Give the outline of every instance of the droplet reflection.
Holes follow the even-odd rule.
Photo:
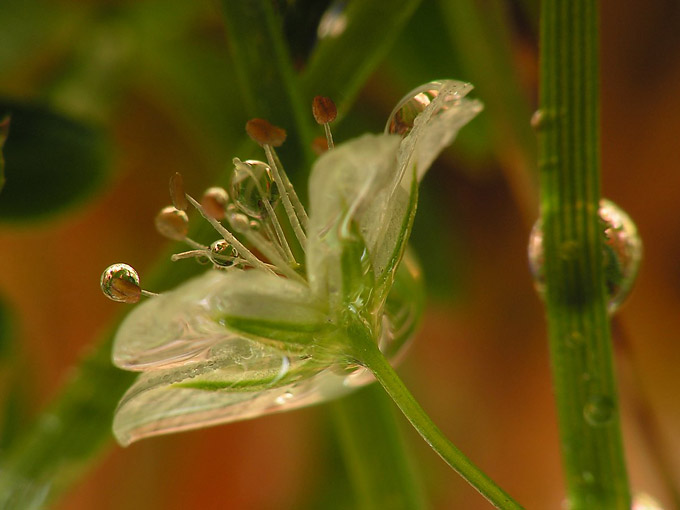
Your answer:
[[[605,274],[605,282],[609,296],[608,307],[610,314],[614,313],[628,296],[636,278],[642,256],[642,243],[636,227],[633,221],[619,206],[603,198],[600,202],[599,213],[603,236],[603,262]],[[537,292],[542,295],[545,293],[545,263],[543,247],[543,230],[540,218],[534,225],[529,240],[528,249],[529,265]],[[574,256],[579,247],[575,240],[568,240],[563,243],[560,250],[560,257],[567,261]]]

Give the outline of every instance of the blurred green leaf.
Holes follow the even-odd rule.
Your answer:
[[[55,113],[44,107],[0,100],[0,116],[12,114],[12,127],[4,148],[6,182],[0,200],[0,219],[13,221],[34,219],[47,216],[82,201],[102,185],[108,169],[108,147],[102,132]]]
[[[359,91],[376,67],[383,59],[422,0],[355,0],[344,6],[346,2],[338,2],[330,8],[336,10],[329,13],[331,25],[330,34],[321,38],[302,76],[302,86],[309,105],[314,95],[323,95],[333,98],[337,105],[340,117],[348,109]],[[332,26],[340,32],[335,36]]]
[[[227,31],[227,35],[241,88],[240,98],[245,104],[249,116],[264,118],[288,131],[288,141],[279,149],[282,159],[294,173],[294,169],[307,167],[312,159],[311,145],[312,131],[311,98],[307,106],[303,101],[298,81],[282,34],[282,21],[274,11],[270,0],[253,0],[246,2],[236,2],[229,0],[223,0],[222,4]]]
[[[345,461],[357,499],[353,507],[363,510],[378,510],[388,508],[392,510],[410,510],[426,508],[421,485],[410,461],[396,418],[395,409],[390,399],[379,385],[374,384],[332,404],[334,421],[338,431]]]
[[[530,126],[531,110],[529,100],[519,80],[519,74],[514,65],[513,42],[511,26],[505,4],[500,0],[459,0],[455,2],[440,0],[439,5],[453,46],[459,48],[460,62],[466,78],[475,85],[477,94],[485,104],[485,115],[489,118],[491,138],[497,156],[506,170],[506,176],[519,204],[523,208],[527,218],[535,217],[537,207],[536,137]]]
[[[5,165],[4,156],[4,146],[9,133],[10,121],[11,116],[7,115],[0,119],[0,192],[4,186],[4,184],[6,179],[4,169]]]

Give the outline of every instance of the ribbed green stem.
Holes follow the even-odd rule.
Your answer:
[[[441,458],[492,504],[497,508],[505,510],[519,510],[524,508],[516,502],[492,480],[474,464],[456,447],[451,442],[434,423],[406,387],[379,349],[372,336],[361,328],[351,328],[350,335],[354,342],[355,355],[373,374],[416,430]]]
[[[543,0],[541,19],[541,94],[536,126],[539,132],[539,159],[546,289],[545,297],[552,367],[558,413],[563,461],[571,510],[600,509],[630,509],[630,498],[620,430],[617,390],[613,368],[610,330],[606,305],[607,297],[603,273],[602,231],[598,218],[598,204],[600,200],[598,6],[597,0]]]

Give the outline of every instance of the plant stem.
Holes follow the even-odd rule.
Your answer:
[[[516,502],[492,480],[476,466],[457,448],[444,435],[418,403],[381,352],[370,334],[360,328],[352,328],[351,337],[354,341],[357,357],[373,374],[416,430],[441,458],[497,508],[505,510],[518,510],[524,508]]]
[[[562,453],[570,510],[601,509],[630,509],[630,497],[621,436],[616,383],[613,370],[612,351],[603,268],[602,231],[598,216],[600,194],[599,171],[599,81],[598,4],[596,0],[543,0],[541,18],[541,86],[540,109],[534,121],[539,135],[539,160],[546,290],[545,297],[552,368],[560,431]]]

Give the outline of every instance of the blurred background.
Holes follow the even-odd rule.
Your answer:
[[[536,0],[436,0],[381,2],[271,1],[270,19],[235,19],[235,7],[208,0],[85,1],[3,0],[0,7],[0,112],[14,112],[5,152],[7,184],[0,194],[0,335],[1,459],[17,449],[21,436],[78,373],[74,367],[108,336],[127,308],[107,300],[99,290],[99,274],[112,262],[127,262],[144,275],[159,274],[171,247],[154,229],[153,216],[168,203],[167,180],[176,171],[182,172],[190,192],[196,193],[225,177],[232,157],[257,155],[242,131],[248,117],[263,116],[259,83],[243,77],[242,58],[261,68],[262,84],[279,93],[270,81],[282,55],[243,56],[244,37],[272,26],[285,40],[307,104],[316,93],[332,95],[343,117],[333,129],[337,143],[365,131],[380,132],[394,104],[411,88],[439,77],[470,81],[487,107],[431,169],[423,185],[412,242],[424,265],[429,299],[422,327],[399,371],[416,397],[453,442],[528,509],[559,509],[564,497],[542,305],[534,291],[526,260],[526,240],[537,213],[535,141],[528,121],[538,101],[538,8]],[[678,152],[680,124],[680,4],[672,0],[601,2],[602,191],[631,215],[641,232],[646,255],[634,291],[614,323],[628,465],[633,489],[653,494],[668,509],[673,507],[673,486],[680,484],[680,376],[680,178]],[[102,436],[95,441],[75,423],[69,441],[84,443],[56,472],[54,509],[254,509],[357,508],[336,432],[333,403],[210,429],[145,440],[124,450],[116,445],[96,408],[78,418]],[[399,415],[398,419],[430,508],[489,509],[489,505],[438,458]],[[294,123],[281,105],[271,119],[289,130],[289,149],[281,154],[295,180],[303,183],[308,169],[296,151]],[[113,377],[110,387],[92,370],[79,376],[80,391],[101,387],[113,403],[131,380]],[[56,443],[43,448],[47,465],[66,448]],[[153,285],[172,286],[171,276]],[[357,412],[357,423],[371,419]]]

